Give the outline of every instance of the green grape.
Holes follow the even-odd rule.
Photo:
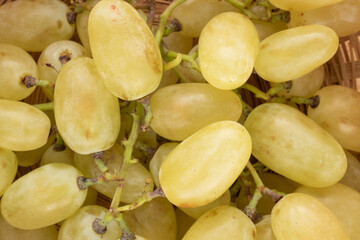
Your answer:
[[[218,198],[226,191],[237,178],[246,165],[251,153],[251,139],[245,128],[237,122],[227,121],[219,121],[211,124],[201,129],[174,148],[161,165],[159,176],[160,180],[160,184],[166,196],[170,202],[177,206],[187,208],[204,206]]]
[[[182,35],[195,38],[200,36],[201,32],[207,23],[214,17],[221,13],[226,12],[238,12],[239,10],[235,7],[228,3],[224,1],[212,0],[188,0],[183,3],[174,9],[171,15],[171,19],[175,18],[179,20],[182,26],[182,30],[180,32]]]
[[[1,212],[6,221],[13,226],[20,229],[29,230],[40,228],[52,225],[65,219],[72,215],[83,203],[87,194],[87,190],[80,190],[77,185],[77,177],[83,174],[73,166],[61,163],[52,163],[36,169],[16,180],[5,192],[1,201]]]
[[[13,151],[23,151],[34,150],[46,144],[50,129],[50,121],[46,114],[31,105],[21,102],[10,100],[0,99],[0,148],[6,148]]]
[[[94,205],[90,205],[81,208],[70,217],[65,220],[61,226],[59,233],[58,240],[114,240],[120,238],[121,234],[121,231],[119,223],[115,221],[110,222],[107,226],[107,231],[103,234],[98,234],[93,230],[92,225],[93,221],[97,218],[102,219],[108,210],[101,206]]]
[[[198,83],[205,83],[207,82],[202,74],[196,70],[191,68],[191,63],[184,61],[182,63],[183,68],[181,68],[183,75],[185,75],[188,81]],[[198,45],[195,45],[190,51],[188,54],[188,55],[192,55],[194,52],[198,51]],[[198,57],[194,60],[198,63]]]
[[[255,224],[256,229],[257,233],[257,240],[277,240],[272,230],[271,225],[271,215],[265,215],[261,221]]]
[[[155,92],[150,99],[153,117],[150,126],[156,133],[163,137],[173,140],[183,140],[209,124],[217,121],[228,120],[237,121],[241,115],[242,107],[240,100],[234,92],[218,89],[208,84],[202,83],[184,83],[165,87]]]
[[[277,174],[264,172],[259,172],[259,176],[266,187],[285,193],[290,193],[294,192],[297,186],[296,186],[283,176]],[[270,214],[272,209],[275,204],[271,196],[264,194],[258,203],[256,209],[260,214]],[[238,208],[243,209],[250,203],[246,195],[245,187],[242,187],[240,191],[239,195],[235,201]],[[256,185],[252,185],[250,189],[251,194],[253,194],[255,190]]]
[[[0,147],[0,197],[2,196],[6,189],[10,186],[13,181],[15,177],[17,172],[18,164],[16,156],[12,151],[5,149],[1,149]]]
[[[199,40],[199,63],[201,71],[205,79],[212,85],[220,89],[227,90],[231,90],[239,87],[247,81],[253,71],[254,63],[258,52],[259,44],[259,38],[255,26],[246,16],[239,13],[232,12],[230,13],[223,13],[218,15],[209,21],[201,33]]]
[[[360,234],[359,224],[360,220],[360,193],[353,189],[342,184],[339,183],[326,188],[313,188],[302,186],[298,187],[295,192],[307,194],[312,196],[316,198],[332,211],[340,222],[351,239],[357,239]]]
[[[76,42],[67,40],[58,41],[51,44],[44,49],[41,54],[38,60],[37,65],[38,63],[39,77],[40,79],[49,81],[51,84],[55,85],[58,74],[58,71],[60,71],[63,65],[59,58],[62,56],[66,56],[71,59],[78,57],[88,56],[86,50],[83,46]],[[53,100],[53,92],[47,87],[42,87],[43,92],[44,92],[48,99]],[[46,64],[51,64],[54,68],[46,66]]]
[[[300,12],[292,11],[290,13],[290,21],[288,25],[290,27],[295,27],[299,26],[315,24],[320,25],[324,25],[331,28],[336,32],[339,37],[342,37],[353,34],[360,30],[360,4],[358,0],[344,0],[336,4],[308,11]]]
[[[34,60],[27,52],[20,48],[13,45],[0,43],[0,83],[2,87],[0,89],[0,99],[21,100],[29,96],[35,89],[35,87],[27,88],[22,81],[24,77],[28,75],[37,78],[38,76],[38,72],[36,64]]]
[[[160,168],[162,163],[170,152],[177,146],[178,146],[178,143],[173,142],[169,142],[162,145],[158,148],[151,160],[149,164],[149,170],[154,180],[155,185],[158,187],[160,183],[159,182],[159,174]]]
[[[54,97],[54,111],[58,130],[66,144],[75,152],[82,154],[87,154],[105,150],[111,147],[116,141],[120,128],[120,113],[118,99],[110,93],[100,79],[94,63],[92,59],[84,57],[79,57],[68,62],[59,74],[57,79]]]
[[[308,25],[284,30],[276,33],[263,40],[260,44],[259,52],[255,62],[255,71],[264,79],[271,82],[284,82],[298,78],[312,71],[329,60],[336,52],[338,48],[339,41],[338,37],[334,31],[327,27],[319,25]]]
[[[50,44],[56,41],[69,39],[72,37],[74,30],[74,24],[70,24],[67,19],[67,13],[71,11],[68,6],[63,2],[59,0],[16,0],[0,6],[0,33],[0,42],[12,44],[22,48],[27,51],[33,51],[37,52],[41,51]]]
[[[177,227],[177,240],[181,240],[188,230],[193,224],[196,220],[188,215],[178,208],[176,208],[175,211]]]
[[[296,79],[292,80],[292,86],[290,90],[281,90],[276,94],[279,96],[284,97],[299,96],[307,98],[314,96],[316,92],[320,89],[324,81],[325,75],[325,70],[323,65],[321,65],[321,66],[310,72]],[[278,85],[280,83],[274,83],[270,82],[271,86],[274,87]]]
[[[286,24],[286,23],[278,21],[279,22],[270,22],[259,20],[252,20],[257,31],[259,36],[259,40],[261,41],[273,34],[280,31],[284,30],[288,28]]]
[[[168,200],[164,198],[158,197],[146,203],[140,207],[136,209],[129,211],[124,212],[124,218],[128,226],[132,232],[145,238],[148,240],[158,240],[162,239],[171,240],[176,240],[176,218],[173,206],[171,204]]]
[[[69,147],[63,146],[66,148],[61,150],[60,149],[56,149],[56,147],[55,145],[51,145],[45,152],[42,157],[41,159],[40,166],[41,166],[52,163],[65,163],[70,165],[74,165],[74,153]]]
[[[347,168],[346,172],[344,176],[339,182],[348,186],[360,192],[360,163],[358,159],[348,151],[345,151],[345,152],[347,159]]]
[[[161,54],[158,46],[152,33],[141,16],[131,5],[124,1],[112,0],[101,0],[93,9],[90,14],[88,24],[90,45],[94,60],[99,73],[107,88],[116,96],[124,100],[133,100],[141,98],[154,91],[159,85],[163,71]]]
[[[176,32],[174,32],[169,35],[170,36],[163,37],[163,39],[162,39],[168,49],[172,51],[178,52],[183,54],[187,54],[192,48],[193,44],[193,39],[190,37],[185,36],[180,33]]]
[[[161,81],[157,89],[160,89],[167,86],[172,85],[177,83],[179,79],[178,75],[174,71],[170,69],[171,70],[166,71],[163,73]]]
[[[195,222],[184,236],[183,240],[198,240],[202,239],[211,240],[223,239],[242,240],[244,239],[249,240],[256,240],[256,230],[254,225],[250,219],[240,210],[234,207],[228,206],[220,206],[209,211],[204,214]]]
[[[121,201],[125,203],[130,203],[135,202],[142,193],[143,192],[152,192],[154,184],[151,178],[151,175],[145,167],[140,163],[134,163],[129,166],[125,183],[124,189],[121,197]],[[123,157],[124,151],[121,146],[115,143],[112,147],[104,152],[102,159],[104,163],[108,168],[110,173],[119,172],[123,163]],[[95,163],[91,155],[82,155],[75,153],[74,162],[75,166],[83,172],[85,177],[90,178],[101,176],[101,172]],[[120,182],[112,181],[100,184],[93,185],[94,188],[99,192],[110,198],[112,198]],[[145,182],[149,177],[151,180],[149,184],[145,186]]]
[[[220,197],[213,201],[203,206],[194,208],[180,208],[181,210],[190,216],[196,219],[200,218],[203,214],[219,206],[230,205],[230,192],[231,191],[227,190]]]
[[[309,195],[301,193],[293,193],[288,195],[287,195],[278,202],[273,209],[271,215],[271,224],[273,232],[277,240],[283,240],[287,239],[298,240],[317,240],[321,239],[344,240],[350,240],[350,239],[343,227],[332,211],[325,206],[325,205],[315,198]]]
[[[301,112],[291,107],[284,104],[274,103],[266,103],[255,108],[250,114],[244,124],[245,128],[249,131],[253,143],[252,154],[267,167],[276,172],[294,181],[310,187],[326,187],[335,184],[344,176],[347,165],[345,153],[340,145],[332,136]]]
[[[342,146],[343,148],[354,151],[360,152],[360,113],[359,109],[360,101],[360,93],[353,89],[343,86],[333,85],[331,86],[327,86],[319,90],[316,94],[320,99],[320,104],[314,108],[308,107],[307,113],[309,117],[331,134]]]
[[[271,4],[275,5],[274,6],[284,10],[293,11],[299,11],[310,10],[319,8],[327,6],[343,1],[344,0],[319,0],[315,1],[309,0],[270,0]]]

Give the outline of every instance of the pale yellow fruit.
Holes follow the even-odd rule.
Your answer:
[[[270,22],[259,20],[252,20],[257,31],[259,36],[259,40],[261,41],[273,34],[280,31],[284,30],[288,28],[286,24],[286,23],[278,21],[274,22]]]
[[[347,168],[346,172],[344,176],[340,181],[340,183],[344,184],[360,192],[360,163],[359,161],[354,155],[347,151],[345,151],[345,152],[347,159]]]
[[[274,6],[284,10],[293,11],[300,11],[316,9],[337,3],[342,1],[344,0],[319,0],[315,1],[309,0],[270,0],[271,4],[275,5]]]
[[[183,237],[196,220],[188,215],[178,208],[175,209],[177,228],[177,240],[179,240],[183,238]]]
[[[42,166],[46,164],[55,163],[65,163],[70,165],[74,165],[74,152],[68,147],[64,146],[65,149],[59,150],[61,149],[56,149],[55,145],[51,145],[45,152],[42,157],[41,159],[40,166]]]
[[[10,186],[16,175],[17,170],[18,168],[18,164],[16,156],[12,151],[5,149],[0,149],[0,197],[2,196],[6,189]]]
[[[265,215],[261,221],[256,224],[255,225],[257,233],[257,240],[277,240],[272,230],[271,223],[271,215]]]

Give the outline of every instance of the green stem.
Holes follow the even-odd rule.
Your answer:
[[[266,93],[267,95],[272,96],[273,96],[281,90],[286,89],[286,90],[290,90],[292,86],[292,82],[290,81],[286,82],[283,82],[269,89]]]
[[[129,229],[123,217],[123,214],[120,214],[116,219],[119,223],[122,231],[120,240],[135,240],[136,238],[135,234]]]
[[[241,88],[246,89],[253,93],[254,93],[257,98],[260,98],[266,101],[269,101],[270,100],[270,96],[260,90],[254,86],[250,84],[246,83],[244,83],[241,87]]]
[[[180,65],[176,66],[176,67],[172,69],[178,76],[182,82],[184,82],[189,83],[193,81],[191,81],[183,74],[182,67],[182,66]]]
[[[144,111],[145,109],[145,114],[143,122],[140,126],[140,130],[143,131],[148,131],[153,117],[150,102],[150,97],[149,95],[145,97],[137,101],[142,104]]]
[[[166,63],[164,66],[163,70],[166,71],[167,71],[177,66],[181,63],[182,59],[182,54],[178,53],[175,59],[171,60],[171,61]]]
[[[241,10],[242,10],[246,7],[244,2],[237,0],[224,0],[227,2],[237,8]]]
[[[53,147],[53,150],[56,151],[61,151],[65,150],[66,146],[65,148],[65,144],[63,140],[58,132],[56,132],[56,141]]]
[[[35,107],[40,110],[45,111],[54,110],[54,102],[47,102],[49,103],[36,104],[31,106]]]
[[[178,57],[179,53],[181,55],[181,59],[190,63],[191,65],[190,69],[191,68],[194,69],[199,72],[201,73],[200,67],[199,66],[193,57],[193,56],[188,55],[175,52],[171,51],[169,51],[166,56],[170,58],[174,58]]]
[[[99,169],[103,174],[109,170],[107,166],[105,164],[102,159],[104,153],[103,151],[101,152],[93,153],[92,156],[95,162],[95,163]]]

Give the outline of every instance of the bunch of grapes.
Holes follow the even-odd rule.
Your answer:
[[[360,30],[360,2],[356,0],[180,0],[169,1],[100,0],[17,0],[0,2],[0,240],[36,239],[81,240],[95,239],[112,240],[211,240],[224,239],[263,240],[360,239],[360,163],[353,153],[360,153],[360,94],[355,89],[337,85],[323,86],[326,64],[339,49],[339,37],[351,35]],[[40,90],[47,97],[46,103],[30,104],[23,100]],[[251,78],[259,79],[268,86],[264,92],[252,84]],[[254,105],[247,102],[244,96],[249,93],[261,103]],[[27,174],[16,176],[19,166],[32,168]],[[159,16],[157,6],[162,4],[170,5]]]

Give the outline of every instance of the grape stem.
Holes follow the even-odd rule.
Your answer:
[[[105,151],[99,151],[101,152],[97,152],[92,154],[92,158],[94,159],[95,163],[99,169],[103,174],[109,170],[108,168],[105,164],[102,159],[104,152]]]
[[[44,103],[32,105],[34,107],[40,110],[45,111],[54,110],[54,102],[47,102],[49,103]]]
[[[144,132],[150,130],[150,125],[153,117],[151,109],[150,101],[150,97],[149,95],[137,101],[140,103],[141,103],[145,111],[145,115],[143,121],[140,126],[140,130]]]
[[[63,140],[58,132],[56,132],[56,141],[53,147],[53,150],[56,151],[64,151],[66,148],[65,144]]]
[[[167,71],[174,68],[180,64],[182,60],[182,54],[178,53],[177,54],[176,58],[166,63],[163,68],[163,71]]]
[[[201,73],[200,67],[199,66],[195,60],[196,54],[194,55],[188,55],[179,53],[171,51],[170,51],[168,52],[167,52],[166,56],[170,58],[175,58],[180,54],[181,56],[181,60],[183,60],[189,62],[191,65],[190,69],[194,69],[200,73]]]

